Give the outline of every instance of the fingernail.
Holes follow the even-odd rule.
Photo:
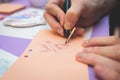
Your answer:
[[[83,59],[88,55],[84,52],[79,52],[78,55],[81,59]]]
[[[93,47],[88,47],[90,48],[84,48],[83,51],[87,53],[90,53],[92,48]]]
[[[88,44],[88,40],[85,40],[82,44],[82,46],[86,47]]]
[[[72,25],[72,24],[68,22],[69,23],[65,23],[64,28],[67,30],[71,30],[73,26]]]

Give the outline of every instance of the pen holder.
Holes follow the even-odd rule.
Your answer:
[[[48,1],[49,0],[29,0],[30,4],[32,7],[41,8],[45,8],[45,6]]]

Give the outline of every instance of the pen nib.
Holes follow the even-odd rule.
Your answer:
[[[76,29],[76,27],[74,27],[69,36],[65,42],[65,44],[67,44],[71,38]]]

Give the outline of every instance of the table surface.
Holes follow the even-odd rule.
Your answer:
[[[31,40],[36,34],[39,30],[44,29],[48,29],[49,27],[48,25],[36,26],[37,27],[25,28],[15,28],[4,26],[2,23],[2,19],[0,22],[0,49],[2,49],[16,56],[20,56],[21,54],[31,41]],[[108,16],[107,16],[103,18],[99,23],[94,26],[93,31],[91,37],[102,36],[108,36],[109,34],[109,20]],[[20,3],[27,5],[28,8],[30,6],[28,1],[26,0],[13,0],[12,4],[13,2],[13,4]],[[89,68],[90,80],[98,80],[95,77],[93,70],[90,66]]]

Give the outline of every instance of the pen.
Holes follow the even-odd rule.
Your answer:
[[[64,12],[66,13],[70,6],[70,0],[65,0],[65,5]],[[64,35],[67,39],[68,38],[70,34],[70,30],[66,30],[64,27]]]
[[[64,34],[67,39],[65,42],[65,44],[67,44],[71,38],[74,33],[76,29],[75,27],[71,30],[73,31],[69,30],[66,30],[64,27]],[[65,0],[65,8],[64,12],[66,13],[70,6],[70,0]]]

